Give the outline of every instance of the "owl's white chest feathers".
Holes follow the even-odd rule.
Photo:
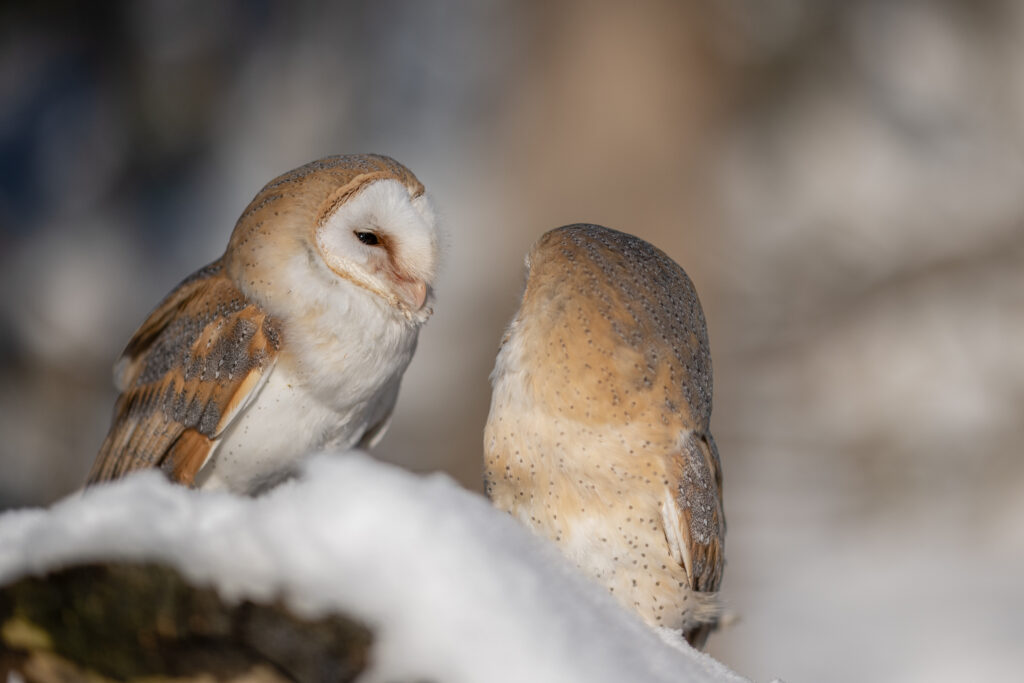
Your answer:
[[[350,283],[327,284],[305,282],[301,291],[316,293],[295,303],[292,312],[282,320],[282,345],[279,357],[262,387],[243,411],[219,438],[217,448],[198,474],[197,485],[205,489],[223,489],[251,493],[273,484],[291,473],[302,456],[326,448],[346,449],[357,445],[372,429],[374,442],[382,435],[398,395],[401,378],[415,351],[418,329],[376,296]]]

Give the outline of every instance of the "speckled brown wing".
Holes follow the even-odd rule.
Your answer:
[[[675,495],[675,503],[678,509],[679,531],[682,541],[681,552],[684,565],[692,588],[702,592],[715,592],[720,585],[723,565],[724,523],[720,466],[716,447],[711,436],[689,432],[684,439],[679,454],[673,457],[670,472],[670,489]]]
[[[117,387],[122,392],[116,404],[112,425],[87,480],[88,484],[115,479],[137,469],[160,467],[176,482],[189,485],[213,451],[222,432],[256,394],[276,360],[280,341],[274,320],[246,298],[225,276],[219,260],[186,279],[155,309],[129,342],[115,371]]]
[[[721,467],[716,445],[710,434],[688,432],[683,440],[678,454],[673,455],[669,464],[670,491],[675,494],[666,516],[666,534],[673,552],[684,567],[692,589],[704,593],[715,593],[720,587],[724,566],[724,546],[725,524],[723,507]],[[686,638],[696,647],[702,646],[708,635],[718,623],[706,623],[685,633]]]

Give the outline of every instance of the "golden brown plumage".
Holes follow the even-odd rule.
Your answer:
[[[681,629],[699,646],[717,618],[717,594],[723,567],[724,517],[722,507],[720,462],[709,428],[712,386],[710,358],[705,323],[697,296],[686,273],[662,252],[636,237],[597,226],[576,224],[548,232],[528,255],[529,276],[520,307],[505,336],[493,375],[494,391],[485,436],[485,484],[492,501],[559,545],[573,561],[653,625]]]

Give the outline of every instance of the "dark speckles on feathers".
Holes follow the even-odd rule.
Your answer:
[[[223,427],[222,420],[236,409],[274,358],[281,343],[276,324],[259,307],[247,301],[225,276],[219,260],[189,277],[153,311],[129,343],[117,378],[122,394],[115,409],[114,422],[90,476],[90,482],[107,480],[137,468],[159,464],[186,430],[191,429],[208,438],[214,438]]]
[[[717,511],[717,490],[703,455],[694,438],[691,434],[685,441],[683,457],[684,461],[679,487],[678,498],[681,508],[689,511],[689,529],[692,539],[701,544],[709,543],[712,533],[717,534],[717,524],[715,512]]]
[[[529,254],[530,272],[520,309],[509,331],[510,341],[495,370],[495,395],[487,429],[487,491],[498,506],[529,522],[535,530],[564,545],[580,566],[653,623],[684,629],[714,621],[715,595],[721,579],[724,524],[720,493],[720,466],[708,432],[712,376],[705,320],[694,288],[686,273],[660,250],[633,236],[593,225],[572,225],[546,233]],[[680,449],[680,436],[691,439]],[[595,538],[604,549],[594,549]]]
[[[557,244],[567,271],[559,282],[585,281],[588,286],[569,290],[560,287],[554,295],[557,299],[560,291],[571,291],[573,297],[582,295],[596,305],[599,312],[610,321],[610,327],[625,345],[643,353],[648,371],[639,377],[639,389],[650,389],[652,371],[664,362],[660,351],[671,348],[673,365],[686,371],[683,377],[676,378],[698,426],[706,426],[710,417],[712,398],[712,373],[705,321],[694,286],[683,269],[659,249],[634,236],[595,225],[577,224],[550,231],[542,240],[540,249]]]
[[[207,436],[211,436],[215,434],[221,419],[221,410],[215,401],[208,401],[194,426],[203,434]]]
[[[203,358],[192,354],[192,349],[199,337],[209,325],[233,315],[247,306],[245,302],[240,296],[219,304],[211,311],[206,309],[192,316],[182,315],[171,322],[159,336],[154,345],[147,354],[143,371],[137,382],[143,384],[157,381],[168,372],[181,367],[187,381],[201,373],[204,367]]]
[[[245,220],[267,206],[283,198],[284,195],[279,193],[275,194],[266,194],[264,193],[262,197],[248,206],[244,213],[240,217],[239,221]],[[259,225],[255,225],[253,229],[258,229]]]
[[[264,319],[263,326],[263,332],[270,347],[276,351],[280,349],[280,336],[277,327],[274,323],[272,318],[268,317]]]

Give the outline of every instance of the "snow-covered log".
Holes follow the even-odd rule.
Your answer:
[[[265,679],[324,680],[399,681],[428,680],[440,682],[570,681],[742,681],[720,664],[677,639],[654,632],[580,575],[553,549],[444,475],[416,476],[355,452],[314,457],[301,477],[255,499],[189,490],[169,484],[152,471],[72,496],[50,509],[9,512],[0,517],[0,631],[3,640],[0,664],[25,679],[18,667],[32,648],[74,662],[77,655],[66,645],[77,624],[89,624],[89,613],[118,614],[122,622],[78,628],[93,648],[124,646],[126,625],[138,616],[131,647],[161,647],[196,626],[202,638],[221,639],[219,651],[236,658],[230,670],[212,665],[203,672],[223,681],[264,662]],[[96,674],[126,678],[95,657],[83,663],[80,653],[76,662]],[[131,675],[186,675],[197,669],[157,670],[130,669]],[[51,623],[32,608],[33,600],[50,601]],[[338,660],[338,669],[322,663]]]

